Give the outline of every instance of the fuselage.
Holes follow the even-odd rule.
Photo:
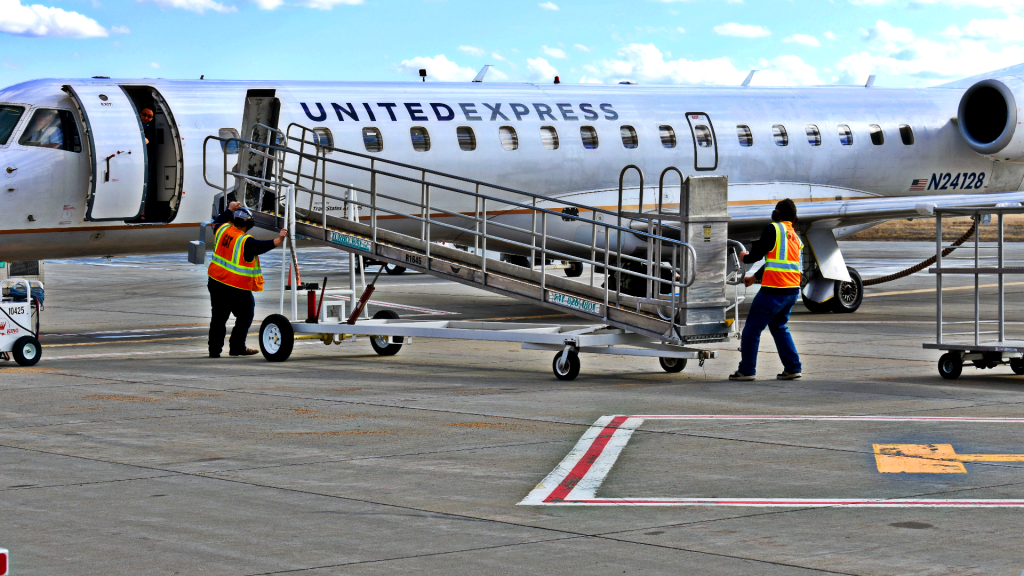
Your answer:
[[[0,103],[12,118],[21,107],[12,132],[0,149],[0,261],[185,251],[187,241],[196,237],[196,224],[210,218],[215,189],[206,184],[203,172],[203,142],[209,135],[239,133],[249,91],[271,91],[280,102],[280,128],[296,123],[325,131],[335,147],[378,155],[387,159],[535,193],[615,209],[620,171],[630,163],[643,169],[649,191],[664,168],[674,165],[686,175],[725,174],[730,178],[730,206],[763,206],[766,220],[774,202],[786,196],[804,202],[889,196],[984,193],[1020,190],[1024,173],[1022,164],[993,161],[966,146],[954,119],[964,88],[896,89],[849,87],[755,88],[449,83],[262,82],[87,79],[30,81],[0,91]],[[69,84],[81,100],[89,90],[123,91],[133,98],[136,114],[143,101],[157,107],[161,148],[148,147],[131,134],[116,153],[147,154],[144,189],[138,191],[139,210],[127,209],[123,219],[97,218],[97,181],[114,179],[129,166],[88,144],[90,138],[103,131],[102,117],[87,110],[100,102],[77,103],[64,86]],[[48,110],[65,111],[64,122],[75,122],[82,145],[42,146],[28,138],[37,112]],[[219,182],[223,165],[208,166],[208,178]],[[424,150],[423,133],[429,138],[429,149]]]

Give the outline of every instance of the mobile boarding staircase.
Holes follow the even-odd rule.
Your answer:
[[[266,142],[209,136],[204,143],[204,176],[208,184],[253,208],[256,227],[274,231],[289,229],[288,246],[295,268],[282,257],[280,314],[266,318],[260,332],[261,351],[269,361],[287,360],[295,339],[318,339],[329,345],[354,336],[368,336],[379,355],[392,355],[412,336],[520,342],[525,349],[557,350],[552,367],[557,378],[570,381],[579,373],[579,352],[659,357],[663,370],[681,372],[688,359],[716,359],[717,352],[690,345],[727,341],[737,326],[744,266],[737,256],[743,245],[727,239],[727,183],[725,177],[683,177],[679,169],[668,167],[660,175],[656,207],[644,204],[642,170],[629,165],[620,172],[617,211],[561,200],[324,145],[321,133],[293,122],[284,132],[261,124]],[[320,300],[306,320],[298,318],[297,290],[291,291],[291,319],[285,317],[285,284],[297,287],[295,239],[421,272],[580,317],[591,324],[571,325],[452,321],[404,321],[385,309],[370,319],[345,318],[345,311]],[[576,261],[590,266],[589,278],[574,279],[552,274],[551,261]],[[220,143],[224,168],[220,184],[209,181],[207,170],[211,141]],[[665,179],[674,171],[680,179],[677,210],[667,209]],[[496,251],[529,254],[534,267],[523,267],[493,258]],[[623,178],[633,170],[639,178],[640,188],[623,191]],[[229,169],[228,151],[236,146],[243,161]],[[734,285],[733,298],[727,298],[727,285]]]

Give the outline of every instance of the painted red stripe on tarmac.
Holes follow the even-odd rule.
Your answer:
[[[585,454],[565,478],[551,493],[544,501],[546,503],[563,502],[578,482],[584,478],[596,460],[601,454],[616,431],[628,418],[628,416],[617,416],[600,432]]]

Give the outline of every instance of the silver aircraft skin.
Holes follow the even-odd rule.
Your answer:
[[[247,93],[271,93],[280,101],[279,127],[293,123],[329,131],[334,147],[366,153],[364,129],[375,129],[384,146],[376,154],[391,160],[583,204],[616,209],[620,169],[631,164],[641,168],[646,178],[646,198],[654,198],[659,173],[673,165],[687,175],[728,175],[731,236],[745,241],[757,236],[778,200],[789,196],[799,203],[800,225],[826,278],[849,281],[833,237],[889,219],[927,216],[928,207],[1024,202],[1024,130],[1019,129],[1017,102],[1024,102],[1024,65],[934,88],[918,89],[842,86],[791,88],[475,83],[287,82],[124,79],[42,79],[0,89],[0,261],[186,251],[200,221],[209,219],[216,190],[204,182],[202,149],[207,136],[240,131]],[[144,105],[157,111],[158,146],[147,148],[138,112]],[[423,128],[430,137],[428,151],[416,151],[410,136],[412,128]],[[471,127],[476,149],[462,150],[457,132]],[[635,205],[637,178],[631,173],[628,196]],[[209,179],[219,181],[221,164],[209,167]],[[17,117],[5,141],[2,121]],[[516,148],[510,149],[510,128],[515,132]]]

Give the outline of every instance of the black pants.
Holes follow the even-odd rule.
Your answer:
[[[225,285],[211,278],[208,282],[208,289],[211,297],[212,315],[209,334],[209,352],[217,355],[222,351],[226,330],[226,323],[229,317],[233,313],[236,319],[229,342],[229,352],[240,352],[246,349],[245,341],[247,333],[253,321],[255,302],[252,292]]]

